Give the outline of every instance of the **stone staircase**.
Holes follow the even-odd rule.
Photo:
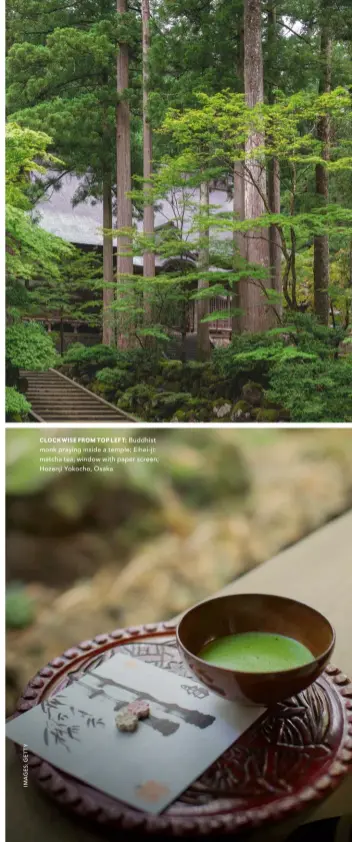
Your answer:
[[[102,423],[106,422],[123,424],[137,421],[134,417],[130,416],[54,369],[50,369],[46,371],[20,371],[21,377],[27,381],[25,393],[28,400],[31,404],[33,419],[39,422],[81,422]]]

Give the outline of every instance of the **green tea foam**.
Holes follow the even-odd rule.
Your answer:
[[[312,662],[314,658],[310,650],[297,640],[286,636],[270,633],[253,631],[226,636],[215,640],[208,644],[198,653],[198,657],[214,665],[245,672],[276,672],[296,668]]]

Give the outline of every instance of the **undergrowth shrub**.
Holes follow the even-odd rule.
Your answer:
[[[314,358],[310,360],[288,359],[284,358],[274,366],[270,379],[270,387],[266,393],[269,400],[285,407],[290,412],[290,420],[294,422],[345,422],[352,421],[352,359],[340,360]]]
[[[31,405],[27,400],[24,395],[17,391],[17,389],[11,386],[6,386],[5,395],[5,406],[6,420],[10,422],[22,422],[26,420],[31,409]]]
[[[103,368],[98,371],[92,389],[95,393],[103,396],[110,401],[117,400],[129,387],[133,386],[135,379],[135,374],[127,366],[122,368],[121,364],[119,367],[109,368]]]
[[[62,357],[62,367],[65,373],[82,383],[91,386],[100,371],[107,369],[117,369],[121,375],[122,371],[130,372],[134,383],[138,382],[156,366],[156,358],[141,348],[129,350],[123,350],[106,345],[85,346],[80,343],[74,343]],[[110,387],[113,381],[106,379],[106,384]],[[101,382],[110,376],[105,373]],[[120,374],[116,373],[116,382]]]
[[[79,380],[86,385],[92,381],[99,370],[106,367],[111,368],[117,365],[118,355],[117,350],[109,346],[102,345],[86,346],[80,343],[73,343],[62,357],[62,365],[67,375]]]
[[[141,348],[125,351],[105,346],[85,347],[77,343],[69,348],[63,359],[65,371],[98,394],[144,420],[213,421],[216,414],[217,420],[232,421],[249,420],[255,422],[288,420],[301,422],[352,421],[352,389],[351,385],[352,355],[340,356],[341,344],[345,335],[341,328],[333,329],[323,326],[307,314],[290,314],[283,326],[260,334],[237,334],[228,347],[215,349],[209,361],[203,362],[168,359],[164,356]]]
[[[306,314],[291,314],[282,328],[277,328],[264,334],[246,334],[235,336],[229,347],[215,351],[213,357],[215,366],[221,375],[225,375],[231,379],[234,389],[238,391],[243,389],[245,381],[250,378],[260,383],[265,388],[265,400],[287,411],[291,421],[304,422],[352,421],[352,357],[341,358],[337,352],[345,334],[342,328],[332,329],[319,324],[313,317]]]

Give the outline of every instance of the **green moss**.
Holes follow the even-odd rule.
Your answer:
[[[166,391],[165,392],[155,393],[150,405],[150,409],[153,410],[157,420],[170,420],[177,410],[182,409],[187,410],[189,407],[191,399],[192,399],[190,393]]]
[[[261,405],[263,409],[272,409],[279,410],[280,408],[277,403],[266,398],[265,397]]]
[[[182,376],[183,364],[180,360],[161,360],[159,367],[159,374],[163,382]]]
[[[243,400],[238,400],[233,407],[231,415],[231,419],[236,421],[243,419],[243,416],[250,415],[252,407],[247,401]]]
[[[155,393],[153,399],[153,405],[157,406],[158,404],[167,405],[183,404],[182,403],[188,404],[191,399],[191,395],[189,393],[168,391],[164,391],[159,393]]]
[[[154,401],[157,394],[153,388],[145,384],[139,384],[126,390],[122,396],[118,401],[118,406],[125,411],[134,412],[143,416],[147,410],[148,406]]]
[[[208,370],[211,370],[211,364],[204,362],[193,360],[192,360],[187,363],[185,363],[184,367],[186,371],[189,370],[193,372],[203,373]]]
[[[242,396],[244,400],[248,402],[252,406],[257,407],[261,405],[264,391],[262,385],[256,382],[250,380],[242,387]]]
[[[183,407],[181,407],[175,412],[170,420],[182,422],[207,422],[213,420],[212,413],[212,405],[209,401],[191,397],[188,397]]]
[[[261,412],[261,408],[259,407],[253,407],[250,414],[252,419],[257,421],[258,415]]]
[[[279,411],[276,409],[268,409],[260,408],[257,414],[256,418],[257,422],[261,422],[274,423],[279,420]]]
[[[183,365],[182,361],[177,359],[175,360],[161,360],[160,365],[161,368],[165,370],[171,370],[173,371],[182,369]]]

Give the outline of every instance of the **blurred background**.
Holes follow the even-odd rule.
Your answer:
[[[11,713],[27,680],[41,667],[65,649],[96,634],[122,626],[168,619],[212,593],[349,508],[352,500],[352,430],[344,429],[287,430],[283,429],[162,429],[138,431],[157,438],[158,463],[130,463],[117,465],[112,473],[80,473],[54,474],[40,471],[39,450],[43,429],[7,429],[7,520],[6,609],[7,643],[6,694],[7,713]],[[129,435],[132,431],[114,430],[46,430],[45,435]]]

